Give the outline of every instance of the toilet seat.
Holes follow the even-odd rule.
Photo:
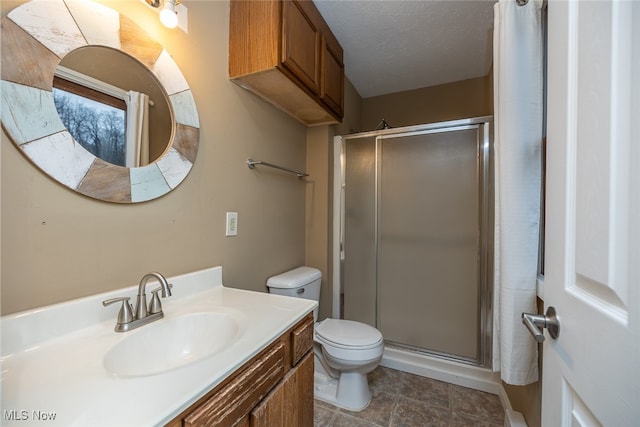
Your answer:
[[[316,338],[321,342],[332,347],[349,350],[365,350],[379,347],[383,340],[381,332],[372,326],[359,322],[341,319],[330,319],[330,318],[318,323],[315,329]]]

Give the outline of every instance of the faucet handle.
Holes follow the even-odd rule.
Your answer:
[[[151,292],[154,293],[156,293],[162,290],[163,290],[161,286],[157,288],[152,290]],[[171,289],[173,288],[173,284],[169,283],[168,284],[168,288]],[[163,293],[163,297],[166,297],[171,296],[171,293],[170,293],[167,295],[166,296],[164,291]]]
[[[118,302],[122,302],[122,306],[118,314],[117,324],[124,324],[132,322],[134,318],[131,305],[129,304],[130,297],[118,297],[103,301],[102,303],[105,307],[111,304]]]
[[[149,306],[149,314],[154,314],[162,312],[162,306],[158,293],[162,290],[162,286],[157,288],[151,291],[152,295],[152,300]],[[169,288],[171,288],[174,286],[172,284],[168,284]]]

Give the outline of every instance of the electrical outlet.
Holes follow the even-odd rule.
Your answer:
[[[236,212],[227,212],[226,215],[226,236],[236,236],[238,233],[238,213]]]

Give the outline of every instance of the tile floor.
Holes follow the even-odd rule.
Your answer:
[[[457,427],[500,427],[504,425],[504,412],[498,396],[491,394],[383,367],[379,367],[369,375],[369,382],[372,392],[372,401],[368,408],[358,413],[338,408],[327,403],[316,400],[314,411],[314,427],[407,427],[430,426]]]

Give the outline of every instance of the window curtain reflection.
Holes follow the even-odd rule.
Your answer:
[[[126,134],[126,167],[137,167],[149,164],[149,122],[148,113],[149,99],[148,95],[134,91],[128,91],[125,100],[127,105]]]

